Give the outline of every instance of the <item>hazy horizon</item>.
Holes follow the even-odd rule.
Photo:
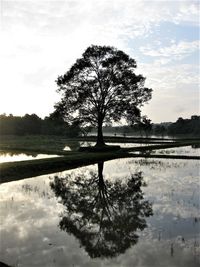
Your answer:
[[[1,45],[0,113],[12,114],[18,116],[34,113],[43,118],[53,111],[53,106],[60,99],[60,95],[56,92],[57,87],[55,81],[59,75],[63,75],[90,44],[113,46],[124,51],[137,61],[137,72],[147,77],[145,86],[153,88],[153,94],[149,104],[144,106],[143,111],[154,123],[176,121],[178,117],[188,118],[199,113],[199,2],[195,0],[188,1],[142,0],[131,1],[115,0],[108,1],[104,0],[91,0],[85,1],[77,0],[55,1],[51,0],[33,1],[16,1],[2,0],[1,5]]]

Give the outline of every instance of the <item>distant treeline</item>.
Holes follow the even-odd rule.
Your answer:
[[[21,117],[19,116],[8,115],[8,116],[4,114],[0,115],[0,135],[62,135],[68,137],[76,137],[80,135],[85,134],[89,132],[89,130],[96,130],[91,128],[87,128],[81,129],[77,123],[71,126],[66,123],[63,119],[56,117],[53,112],[51,115],[42,119],[35,114],[27,114]],[[193,115],[190,119],[179,118],[175,123],[167,122],[156,124],[151,123],[147,124],[137,124],[131,127],[129,126],[119,126],[117,127],[107,126],[103,128],[104,133],[109,133],[116,136],[120,134],[125,136],[130,135],[134,135],[147,136],[152,135],[163,136],[168,135],[172,136],[179,135],[183,135],[200,136],[200,116]]]
[[[106,126],[108,127],[104,127],[104,132],[108,132],[107,133],[111,132],[115,135],[121,134],[125,136],[130,135],[134,135],[147,136],[151,135],[162,136],[168,135],[170,136],[181,135],[185,135],[196,136],[200,137],[200,116],[194,115],[189,119],[186,119],[180,118],[175,122],[174,123],[170,122],[165,122],[157,124],[149,123],[151,124],[138,124],[131,127],[130,126],[112,127]]]
[[[0,135],[63,135],[69,137],[75,137],[79,135],[80,131],[80,129],[78,125],[74,125],[70,126],[60,118],[57,118],[53,116],[55,115],[51,115],[42,119],[35,114],[30,114],[32,115],[26,114],[27,115],[21,117],[19,116],[14,116],[11,114],[7,116],[5,114],[1,114],[3,115],[0,115]]]
[[[170,135],[182,134],[186,134],[191,135],[200,136],[200,116],[194,115],[189,119],[184,119],[180,117],[175,123],[170,124],[167,130]]]

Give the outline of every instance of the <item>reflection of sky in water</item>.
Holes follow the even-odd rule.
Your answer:
[[[140,138],[147,138],[145,137],[150,138],[161,139],[162,141],[163,137],[165,139],[171,139],[175,140],[176,139],[180,139],[172,136],[164,135],[165,136],[159,135],[161,136],[157,135],[149,135],[147,136],[143,134],[144,135],[137,135],[129,133],[127,133],[126,132],[125,137]],[[103,132],[104,137],[105,136],[109,136],[114,137],[112,136],[120,137],[124,137],[124,133],[122,133],[115,131],[117,132]],[[95,132],[92,132],[88,133],[88,136],[97,136],[97,133]]]
[[[63,150],[66,151],[71,151],[71,148],[69,146],[65,146]]]
[[[153,153],[158,154],[169,155],[167,154],[174,155],[185,155],[196,156],[200,156],[200,148],[191,148],[191,146],[186,146],[184,147],[169,148],[167,149],[154,150]]]
[[[154,150],[153,154],[154,153],[158,154],[168,154],[193,155],[200,155],[200,148],[191,148],[191,146],[186,146],[188,147],[171,148],[167,149]],[[123,148],[137,147],[144,146],[150,146],[155,144],[153,143],[123,143],[117,142],[119,143],[106,142],[107,145],[115,145],[119,146]],[[81,146],[95,146],[96,142],[89,142],[86,141],[82,142],[78,142],[77,146],[71,147],[67,145],[68,146],[65,146],[63,150],[66,151],[76,150]],[[163,140],[159,141],[161,143],[162,141]],[[164,140],[165,142],[168,140]],[[156,145],[156,140],[155,143]],[[157,144],[159,145],[158,142]]]
[[[124,143],[106,142],[107,145],[115,145],[119,146],[123,148],[135,147],[144,146],[151,145],[153,144],[145,143]],[[89,142],[85,141],[83,142],[79,142],[79,146],[95,146],[96,142]],[[70,151],[76,149],[77,149],[77,147],[73,147],[75,148],[73,149],[68,146],[65,146],[63,150],[66,151]]]
[[[84,250],[79,247],[79,242],[73,236],[59,230],[58,226],[59,220],[59,215],[63,209],[62,205],[55,198],[49,186],[49,180],[53,179],[54,175],[42,176],[9,183],[0,185],[1,213],[1,249],[0,260],[15,266],[101,266],[166,266],[190,266],[197,267],[200,253],[199,240],[200,223],[199,210],[200,206],[199,195],[200,188],[199,179],[199,162],[194,160],[148,159],[120,159],[111,161],[104,163],[104,175],[105,179],[125,179],[137,171],[143,171],[144,180],[147,182],[147,187],[142,188],[145,193],[145,198],[153,203],[154,216],[147,219],[149,227],[139,234],[140,238],[138,244],[126,251],[126,253],[121,255],[116,258],[103,260],[99,259],[90,259]],[[74,173],[78,174],[82,173],[86,174],[92,170],[98,170],[96,165],[86,167],[61,173],[59,175],[64,176],[64,173]]]
[[[119,143],[115,142],[106,142],[107,145],[118,145],[118,146],[126,148],[133,147],[146,146],[151,145],[153,144],[147,143],[123,143],[117,142]],[[80,142],[80,145],[83,146],[93,146],[97,143],[93,142]]]
[[[29,155],[22,153],[15,153],[17,154],[10,153],[0,152],[0,163],[7,162],[22,161],[26,160],[30,160],[46,158],[55,157],[59,157],[56,155],[41,154]]]

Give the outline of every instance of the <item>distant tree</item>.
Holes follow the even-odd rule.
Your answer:
[[[191,118],[191,120],[200,120],[200,116],[196,115],[192,115]]]
[[[103,124],[113,121],[118,122],[123,118],[125,119],[131,124],[142,120],[141,111],[141,105],[151,99],[151,94],[152,90],[144,86],[145,78],[141,75],[136,75],[134,71],[136,67],[136,61],[123,52],[112,47],[106,46],[98,46],[92,45],[86,49],[81,58],[77,59],[76,63],[63,75],[57,78],[58,91],[62,93],[62,97],[60,102],[56,104],[55,109],[68,121],[72,121],[77,120],[81,123],[87,125],[91,125],[98,128],[97,146],[103,146],[104,142],[102,128]]]
[[[156,125],[155,125],[154,129],[154,133],[155,135],[159,135],[164,136],[165,132],[166,134],[166,130],[165,126],[164,126],[160,124]]]
[[[57,135],[67,135],[68,127],[67,123],[65,122],[64,121],[62,117],[55,113],[51,113],[50,115],[44,118],[44,121],[42,127],[42,134]]]
[[[143,118],[143,121],[138,124],[138,126],[140,130],[140,131],[144,131],[146,137],[148,137],[148,136],[151,132],[152,128],[152,124],[150,119],[148,119],[145,115]]]
[[[194,115],[190,118],[192,119],[188,119],[178,118],[178,120],[176,122],[171,124],[168,128],[168,134],[170,135],[174,135],[179,134],[183,135],[188,134],[186,135],[200,136],[200,117],[196,115]]]
[[[41,132],[41,118],[40,118],[35,114],[30,114],[32,115],[26,114],[25,115],[21,120],[19,124],[18,122],[18,130],[20,134],[40,134]]]
[[[71,137],[77,136],[79,135],[81,130],[79,124],[75,123],[75,122],[71,125],[69,126],[61,117],[57,117],[56,114],[50,114],[50,116],[43,119],[42,119],[35,114],[26,114],[22,117],[10,115],[6,117],[6,114],[2,114],[1,116],[0,114],[0,135],[35,135],[39,134],[46,135],[59,135]]]
[[[183,124],[185,120],[181,117],[179,117],[176,122],[177,123],[181,125],[182,124]]]

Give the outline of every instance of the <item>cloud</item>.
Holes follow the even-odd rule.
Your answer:
[[[154,26],[162,22],[176,22],[193,23],[198,25],[198,4],[194,1],[163,1],[127,0],[125,5],[123,0],[112,0],[108,1],[104,0],[90,0],[86,1],[78,0],[70,1],[3,1],[2,8],[3,19],[5,22],[5,27],[14,27],[14,22],[20,23],[29,27],[33,27],[36,31],[39,29],[48,33],[55,29],[59,32],[65,33],[69,30],[78,28],[84,24],[86,25],[90,25],[95,28],[98,27],[102,29],[106,32],[107,30],[111,32],[116,31],[127,36],[142,36],[149,33]]]
[[[53,111],[53,106],[59,97],[55,92],[56,88],[55,80],[57,76],[63,74],[83,52],[90,44],[107,45],[111,45],[123,50],[134,57],[138,56],[133,54],[134,41],[142,40],[147,43],[149,42],[149,36],[154,36],[155,30],[164,22],[171,22],[198,25],[198,6],[196,1],[160,1],[126,0],[126,4],[123,0],[92,0],[84,1],[80,0],[62,1],[47,0],[39,1],[7,1],[1,2],[2,12],[1,20],[2,24],[1,33],[2,39],[0,44],[1,68],[1,86],[0,113],[3,112],[18,114],[22,115],[27,112],[37,112],[40,116],[44,116]],[[156,51],[151,45],[140,49],[145,56],[155,56],[157,61],[147,67],[152,72],[148,72],[147,78],[152,77],[151,80],[160,78],[155,77],[160,65],[170,63],[172,57],[176,58],[185,57],[197,49],[197,42],[192,42],[180,41],[182,42],[161,48]],[[162,89],[165,85],[168,89],[167,77],[171,77],[167,69],[167,75],[163,72],[162,82],[156,83]],[[190,9],[190,15],[185,11]],[[191,82],[192,78],[186,80]]]
[[[176,121],[177,118],[181,116],[187,118],[194,114],[199,114],[199,73],[198,66],[193,66],[189,64],[162,65],[155,62],[150,64],[139,64],[137,72],[142,74],[147,77],[146,82],[147,87],[153,88],[152,98],[149,102],[149,104],[144,106],[143,111],[145,115],[146,113],[153,122],[166,121]]]
[[[199,1],[193,1],[187,2],[189,1],[183,1],[181,5],[179,10],[173,20],[173,22],[178,24],[182,22],[188,22],[186,23],[191,24],[198,25],[199,23],[199,13],[200,9]]]
[[[172,60],[175,59],[182,59],[199,50],[200,46],[200,41],[198,40],[191,42],[181,41],[177,44],[172,44],[171,46],[163,47],[162,47],[158,49],[153,49],[149,46],[143,47],[140,48],[140,51],[145,55],[153,57],[159,57],[164,58],[162,63],[167,63]]]

